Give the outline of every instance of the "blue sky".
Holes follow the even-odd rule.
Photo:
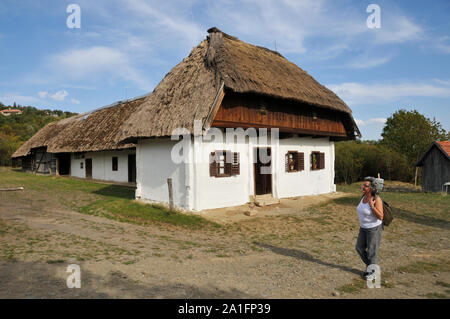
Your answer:
[[[75,112],[85,112],[117,101],[151,92],[168,71],[188,55],[192,48],[206,37],[208,28],[214,26],[247,42],[276,50],[306,71],[337,94],[351,107],[364,139],[379,139],[385,119],[398,109],[416,109],[429,118],[435,117],[446,130],[450,129],[450,0],[419,1],[281,0],[201,1],[91,0],[51,1],[1,0],[0,5],[0,101],[6,104],[16,103],[44,108],[59,109]],[[70,14],[65,11],[69,4],[78,4],[81,10],[81,28],[69,29],[65,23]],[[368,28],[366,22],[370,14],[365,10],[371,2],[380,6],[381,28]]]

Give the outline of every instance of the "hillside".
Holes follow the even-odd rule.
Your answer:
[[[0,101],[0,111],[11,108],[20,110],[23,114],[14,114],[7,116],[0,115],[0,166],[4,166],[11,165],[11,156],[13,152],[45,125],[51,122],[72,116],[78,113],[66,112],[59,110],[40,109],[30,106],[19,106],[21,105],[5,106]]]

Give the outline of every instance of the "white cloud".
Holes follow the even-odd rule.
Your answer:
[[[365,126],[371,124],[385,124],[387,119],[385,118],[372,118],[367,120],[355,119],[356,124],[359,126]]]
[[[80,104],[80,101],[74,98],[73,99],[72,97],[71,102],[75,104]]]
[[[58,91],[54,94],[48,96],[51,96],[49,97],[56,101],[63,101],[68,94],[68,92],[64,90],[60,90],[62,91]]]
[[[35,105],[41,102],[37,97],[31,96],[22,95],[19,93],[6,93],[0,96],[0,101],[6,105],[13,105],[14,101],[16,104],[25,105]]]
[[[180,40],[191,45],[195,45],[200,41],[205,38],[206,30],[202,28],[194,21],[189,21],[187,15],[193,3],[188,1],[184,4],[181,2],[161,2],[156,5],[143,0],[121,0],[120,2],[123,8],[127,9],[140,17],[139,19],[141,26],[148,30],[154,29],[158,29],[166,38],[170,35],[175,36]]]
[[[445,37],[440,37],[435,40],[435,47],[441,52],[448,54],[450,54],[450,37],[448,36],[443,36]]]
[[[326,86],[330,89],[345,101],[350,104],[375,104],[381,102],[391,102],[406,97],[436,97],[441,98],[450,97],[450,86],[436,85],[433,83],[413,83],[407,82],[403,83],[389,84],[385,83],[367,84],[348,82],[350,83],[332,84]]]
[[[329,51],[328,58],[333,58],[349,49],[369,52],[375,46],[415,41],[423,38],[424,34],[423,28],[391,3],[381,6],[381,29],[369,29],[365,23],[368,16],[364,6],[345,6],[338,2],[330,0],[249,0],[241,1],[217,0],[210,7],[209,14],[212,20],[218,22],[225,32],[242,34],[254,41],[267,43],[272,49],[276,40],[278,49],[282,53],[299,53],[311,58],[323,59]],[[378,66],[387,59],[383,56],[379,58],[373,57]]]
[[[405,16],[395,12],[385,15],[387,17],[384,22],[382,17],[382,24],[380,29],[373,29],[375,36],[376,41],[381,44],[392,43],[400,43],[417,40],[421,39],[424,35],[424,31],[422,27],[416,24]]]
[[[93,77],[96,78],[103,76],[122,79],[133,82],[142,89],[149,90],[151,86],[148,80],[139,73],[131,64],[129,56],[118,49],[101,46],[96,46],[83,49],[69,50],[53,56],[48,59],[48,64],[53,70],[66,78],[70,78],[78,80],[88,80]]]
[[[363,56],[355,59],[355,60],[348,64],[348,67],[356,69],[366,69],[371,68],[388,63],[393,58],[390,56],[382,57],[376,58],[378,57],[373,57]]]
[[[48,95],[48,92],[44,91],[41,91],[39,92],[38,93],[39,97],[43,99],[47,97],[46,96]]]

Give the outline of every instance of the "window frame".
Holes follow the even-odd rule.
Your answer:
[[[240,174],[240,167],[239,154],[238,152],[234,152],[227,150],[216,150],[210,153],[210,177],[216,177],[220,178],[227,177],[236,176]],[[231,162],[227,162],[227,155],[230,156]],[[223,156],[222,160],[219,158]],[[222,169],[223,173],[220,173]]]
[[[287,157],[287,173],[297,172],[299,171],[298,154],[300,152],[296,151],[288,151],[286,155]],[[292,160],[295,168],[291,169],[291,160],[290,156],[292,156]]]
[[[316,151],[312,151],[311,154],[311,164],[310,166],[312,171],[318,170],[325,169],[325,154],[324,152]],[[316,162],[317,162],[316,168],[314,168],[314,158],[316,158]],[[323,166],[321,166],[321,157],[323,157]]]

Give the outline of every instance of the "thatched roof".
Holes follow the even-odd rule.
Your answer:
[[[209,36],[191,51],[190,55],[171,70],[158,85],[146,101],[141,105],[136,113],[132,114],[122,127],[120,137],[121,141],[133,141],[137,138],[148,137],[170,136],[173,129],[180,127],[193,131],[194,120],[201,120],[206,128],[210,123],[205,122],[214,120],[208,117],[216,97],[221,89],[241,93],[252,93],[297,101],[301,103],[334,110],[347,113],[355,130],[359,135],[359,131],[351,115],[351,110],[338,96],[315,80],[306,72],[276,52],[262,47],[252,45],[239,40],[222,32],[215,27],[208,30]]]
[[[47,124],[17,150],[12,156],[13,158],[25,156],[30,153],[31,149],[46,147],[48,153],[74,152],[97,151],[119,149],[123,149],[135,147],[134,143],[121,144],[117,143],[117,139],[118,129],[123,122],[129,118],[143,102],[147,96],[143,96],[125,101],[116,103],[90,112],[81,114]]]

